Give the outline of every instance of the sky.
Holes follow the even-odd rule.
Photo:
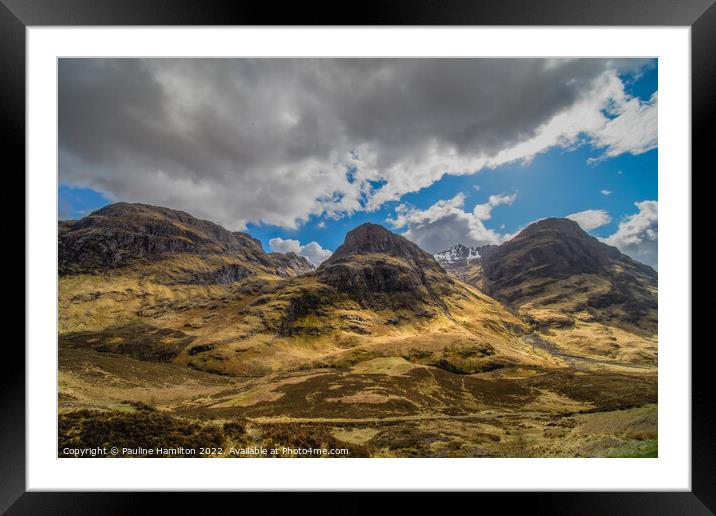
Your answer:
[[[657,161],[658,62],[648,59],[61,59],[59,63],[59,218],[76,220],[107,204],[120,201],[145,203],[177,209],[259,237],[266,251],[295,252],[317,265],[342,243],[346,232],[364,222],[380,223],[434,253],[458,243],[468,246],[503,243],[533,221],[548,217],[571,217],[586,231],[637,260],[658,268],[658,222]]]

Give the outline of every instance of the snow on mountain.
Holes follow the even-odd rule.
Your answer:
[[[456,265],[461,264],[465,266],[468,262],[481,258],[477,247],[466,247],[461,244],[455,244],[448,249],[440,252],[433,255],[438,262],[443,265]]]

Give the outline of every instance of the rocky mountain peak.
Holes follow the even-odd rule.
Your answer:
[[[241,245],[236,236],[219,225],[209,221],[198,219],[185,212],[157,206],[135,203],[118,202],[99,209],[73,224],[71,232],[82,232],[86,235],[99,231],[114,237],[134,235],[136,239],[133,243],[127,240],[126,244],[141,243],[147,244],[145,252],[160,251],[164,248],[160,243],[156,248],[149,243],[164,240],[168,248],[173,247],[171,241],[180,248],[186,248],[212,243],[224,248]]]
[[[580,239],[588,239],[593,238],[582,229],[576,221],[570,219],[550,217],[538,220],[530,224],[519,233],[516,237],[526,237],[541,232],[552,232],[560,234],[562,238],[570,237]]]
[[[445,272],[430,254],[420,249],[417,245],[379,225],[367,223],[360,226],[347,233],[344,242],[329,259],[322,263],[317,270],[318,279],[323,283],[333,286],[340,292],[344,292],[366,306],[381,307],[389,306],[393,308],[408,307],[415,309],[421,303],[434,303],[440,298],[440,292],[449,287],[452,283]]]
[[[491,283],[501,285],[520,281],[527,276],[560,278],[575,274],[596,274],[604,272],[618,263],[622,269],[631,270],[655,279],[657,273],[649,267],[635,261],[623,254],[616,248],[605,244],[587,233],[574,221],[561,218],[547,218],[531,224],[512,239],[492,249],[483,255],[482,264],[484,273]]]
[[[106,206],[77,221],[59,221],[58,227],[59,274],[90,273],[120,267],[139,261],[157,261],[183,252],[203,256],[222,256],[232,260],[240,260],[243,264],[238,274],[233,267],[228,273],[222,268],[208,275],[201,275],[201,282],[212,282],[214,277],[231,278],[246,275],[252,267],[281,275],[293,276],[314,270],[310,264],[296,256],[285,257],[275,253],[268,255],[264,250],[259,240],[246,233],[230,231],[215,223],[196,218],[186,212],[144,204],[120,202]],[[193,273],[190,278],[200,277]]]
[[[443,266],[454,266],[459,265],[464,266],[473,261],[480,259],[480,249],[477,247],[467,247],[461,244],[454,244],[449,248],[433,255],[436,260]]]
[[[442,270],[433,257],[405,238],[390,231],[381,225],[369,223],[365,223],[355,228],[347,233],[344,242],[325,263],[329,263],[341,260],[352,255],[383,254],[396,257],[416,264],[424,268]]]

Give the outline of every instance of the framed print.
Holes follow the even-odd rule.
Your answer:
[[[6,378],[3,439],[3,508],[8,514],[134,512],[153,491],[468,491],[485,498],[495,491],[525,492],[524,501],[549,512],[712,513],[714,505],[712,418],[702,346],[692,344],[691,169],[705,160],[706,128],[713,111],[715,9],[711,2],[626,2],[619,11],[587,2],[528,4],[388,4],[364,11],[350,26],[330,12],[238,10],[219,4],[207,11],[192,2],[177,2],[170,11],[149,5],[9,2],[3,6],[3,98],[8,150],[26,174],[26,341]]]

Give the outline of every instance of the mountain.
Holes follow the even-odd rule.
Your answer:
[[[523,317],[539,328],[552,332],[553,338],[572,353],[596,353],[600,355],[647,362],[656,360],[656,338],[658,322],[658,303],[657,274],[655,270],[628,257],[614,247],[607,245],[583,231],[577,223],[569,219],[549,218],[534,222],[511,239],[498,246],[480,248],[481,257],[465,267],[449,267],[453,273],[516,310]]]
[[[478,259],[441,263],[407,239],[373,223],[349,230],[341,247],[316,269],[296,254],[266,253],[257,239],[167,208],[121,203],[97,211],[80,220],[58,222],[59,279],[58,304],[60,447],[99,447],[109,434],[119,442],[131,427],[142,427],[141,437],[168,446],[203,440],[228,447],[243,443],[310,448],[325,446],[349,449],[353,456],[601,456],[652,452],[656,434],[656,274],[578,230],[573,223],[556,220],[538,222],[501,246],[478,248]]]
[[[614,247],[605,244],[584,232],[576,222],[566,219],[549,218],[533,223],[512,239],[484,253],[481,262],[483,287],[485,291],[514,306],[560,306],[564,312],[588,312],[593,318],[605,320],[616,319],[656,331],[657,275],[655,270],[628,257]]]
[[[377,334],[385,344],[412,334],[412,349],[420,350],[424,343],[459,337],[491,352],[471,365],[476,370],[518,362],[532,363],[562,359],[536,356],[528,348],[533,340],[523,338],[533,327],[569,352],[632,361],[654,361],[656,354],[656,272],[584,233],[574,221],[548,218],[533,224],[502,245],[468,249],[460,244],[441,254],[449,275],[434,257],[405,238],[375,224],[364,224],[351,230],[333,255],[315,270],[307,260],[292,253],[265,253],[259,241],[246,233],[229,231],[180,211],[144,205],[120,203],[103,208],[80,220],[59,223],[60,313],[61,340],[68,345],[123,352],[141,358],[176,361],[198,369],[237,374],[255,368],[282,368],[298,359],[296,342],[310,338],[316,351],[312,360],[345,359],[364,345],[374,349]],[[157,335],[171,347],[169,352],[160,351],[147,335]],[[266,355],[267,342],[283,342],[281,351]],[[340,342],[353,342],[349,350],[335,352]],[[429,343],[425,361],[437,360]],[[233,351],[237,346],[244,350],[239,361]]]
[[[478,247],[466,247],[461,244],[455,244],[448,249],[440,252],[433,255],[437,262],[446,267],[462,267],[467,266],[471,261],[479,260],[480,254]]]
[[[317,270],[317,277],[321,282],[331,286],[366,305],[377,307],[387,305],[395,308],[413,306],[418,302],[440,304],[442,296],[453,283],[433,257],[405,238],[395,234],[380,225],[366,223],[348,232],[343,243],[330,258],[321,264]]]
[[[196,369],[229,375],[296,367],[303,363],[341,363],[355,356],[381,356],[383,346],[400,346],[406,337],[411,336],[409,359],[472,371],[500,367],[516,360],[533,361],[521,339],[527,325],[480,291],[450,277],[431,255],[408,240],[377,224],[365,224],[351,230],[333,255],[315,271],[305,259],[292,254],[265,253],[257,240],[244,233],[233,233],[182,212],[143,205],[111,205],[79,221],[60,224],[60,341],[63,346],[126,354],[142,360],[175,362]],[[459,359],[461,346],[441,351],[446,340],[483,350]],[[306,356],[303,341],[310,339],[313,352]]]
[[[620,252],[617,248],[604,244],[594,237],[589,235],[575,222],[569,219],[547,218],[531,224],[512,239],[486,252],[482,262],[485,277],[490,289],[494,291],[505,291],[512,286],[538,278],[562,279],[577,274],[614,274],[616,270],[623,270],[633,276],[643,278],[646,282],[656,283],[657,275],[653,269],[632,259]]]
[[[158,262],[165,260],[179,262],[178,257],[184,257],[183,264],[178,264],[177,273],[165,280],[169,282],[229,283],[257,273],[263,273],[293,276],[313,270],[313,266],[304,258],[276,253],[266,254],[258,240],[245,233],[229,231],[212,222],[198,219],[182,211],[142,204],[116,203],[107,206],[78,221],[60,221],[58,228],[58,258],[60,275],[82,273],[96,273],[128,267],[150,268]],[[195,268],[199,256],[205,267]]]
[[[337,248],[326,263],[334,263],[345,258],[360,255],[382,254],[392,256],[410,262],[416,266],[437,271],[443,272],[432,256],[407,239],[388,230],[379,224],[366,223],[355,228],[347,233],[343,244]]]

